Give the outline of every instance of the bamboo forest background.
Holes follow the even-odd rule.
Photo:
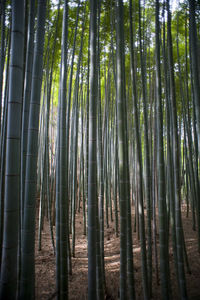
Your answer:
[[[152,278],[154,271],[160,279],[161,294],[163,299],[173,299],[170,273],[169,252],[172,246],[173,260],[180,299],[188,299],[186,272],[192,272],[187,254],[182,223],[183,208],[186,217],[191,216],[191,227],[195,232],[198,245],[196,252],[200,252],[200,175],[199,171],[200,147],[200,7],[198,1],[140,0],[57,1],[43,0],[0,0],[0,133],[0,263],[1,267],[0,284],[0,299],[35,299],[35,240],[38,239],[38,248],[42,249],[42,233],[44,222],[48,221],[53,250],[56,256],[56,299],[69,299],[68,281],[73,271],[71,261],[76,255],[76,215],[81,212],[83,220],[82,232],[88,238],[88,299],[103,299],[106,292],[104,249],[104,230],[114,223],[116,236],[120,237],[120,262],[119,299],[136,299],[137,286],[134,282],[133,232],[137,233],[140,244],[143,299],[150,299],[153,295]],[[35,221],[38,229],[36,237]]]

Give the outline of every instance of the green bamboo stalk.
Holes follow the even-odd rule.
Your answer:
[[[126,147],[127,147],[126,139],[124,134],[126,127],[126,108],[125,110],[126,103],[125,96],[124,57],[124,28],[123,1],[119,0],[116,3],[116,32],[117,54],[116,56],[117,60],[117,88],[116,92],[117,104],[117,111],[118,133],[118,146],[119,168],[119,194],[120,216],[120,299],[126,299],[127,291],[126,287],[127,279],[127,233],[126,235],[127,223],[126,219],[127,215],[127,192],[128,194],[127,185],[127,177],[126,168],[127,164],[126,157],[127,151]]]
[[[96,113],[97,105],[96,101],[97,91],[97,6],[97,1],[93,0],[90,0],[90,28],[91,32],[90,37],[90,53],[91,57],[90,64],[90,87],[89,110],[89,141],[88,139],[89,146],[88,169],[88,299],[91,300],[96,299],[96,251],[96,215],[97,195],[97,173],[96,166],[97,162],[96,151],[96,124],[97,118]]]
[[[22,149],[21,168],[22,172],[21,173],[21,183],[22,181],[21,190],[21,222],[23,222],[24,210],[24,196],[25,184],[26,162],[27,149],[28,131],[29,110],[30,106],[31,89],[32,75],[33,63],[34,41],[34,32],[35,10],[35,0],[30,0],[29,12],[28,37],[27,41],[26,60],[25,78],[24,83],[23,103],[22,128],[22,138],[21,145]],[[21,226],[23,225],[22,223]]]
[[[20,186],[20,163],[21,147],[20,143],[21,135],[21,121],[22,99],[23,77],[23,51],[20,50],[24,48],[24,1],[14,1],[11,2],[12,14],[11,48],[11,55],[9,79],[8,111],[6,141],[6,158],[5,181],[5,197],[4,208],[2,254],[0,284],[0,299],[15,299],[17,295],[17,281],[18,277],[17,266],[18,245],[19,225]]]
[[[1,27],[1,38],[0,55],[0,116],[2,115],[2,111],[3,89],[3,79],[4,67],[6,54],[5,51],[5,15],[6,15],[5,11],[5,7],[6,1],[4,0],[2,0],[1,8],[2,12],[1,19],[0,17]],[[1,131],[1,121],[0,123],[0,133]]]
[[[130,43],[131,65],[131,72],[133,100],[134,115],[135,125],[136,143],[136,147],[138,177],[139,178],[138,185],[138,197],[137,210],[139,218],[138,217],[139,223],[139,229],[138,234],[140,234],[141,253],[142,271],[143,290],[144,298],[147,299],[149,298],[148,283],[147,263],[146,252],[145,226],[144,216],[143,197],[143,179],[142,156],[141,139],[139,130],[140,126],[139,119],[138,98],[137,94],[136,77],[134,59],[134,47],[133,43],[132,10],[132,1],[130,0],[129,4],[130,26]]]
[[[170,93],[171,109],[172,121],[173,143],[174,174],[175,186],[174,184],[175,190],[175,216],[176,238],[177,253],[178,269],[178,275],[179,287],[182,299],[187,299],[187,294],[185,274],[184,270],[183,249],[184,238],[183,236],[181,214],[181,204],[180,181],[180,165],[179,163],[180,159],[179,154],[180,156],[180,150],[178,140],[177,114],[176,101],[175,87],[173,59],[172,45],[171,26],[171,13],[169,7],[169,0],[165,3],[167,4],[167,14],[168,20],[167,18],[168,24],[167,28],[168,42],[168,51],[169,65],[170,87]]]
[[[67,63],[67,50],[68,28],[68,1],[66,0],[64,3],[64,8],[62,28],[62,47],[61,62],[60,85],[59,105],[58,122],[58,142],[57,181],[58,179],[57,188],[57,212],[56,210],[57,217],[56,228],[57,242],[57,246],[56,250],[57,258],[56,265],[57,263],[57,293],[58,291],[57,299],[61,300],[64,299],[68,299],[68,263],[69,249],[68,240],[69,234],[68,225],[68,204],[67,173],[68,171],[67,166],[66,147],[67,149],[66,130],[66,107],[67,109],[66,98],[67,72],[66,73]]]
[[[152,248],[151,243],[152,245],[151,222],[151,181],[150,158],[149,144],[148,129],[148,112],[147,93],[147,89],[146,84],[147,86],[146,71],[146,67],[145,48],[145,41],[143,41],[143,46],[142,43],[142,34],[141,29],[142,31],[141,16],[141,9],[140,0],[139,1],[139,33],[140,53],[141,69],[142,91],[143,104],[144,122],[144,136],[145,158],[145,186],[146,190],[145,191],[147,207],[147,242],[148,246],[147,255],[148,280],[148,287],[150,295],[152,294]]]
[[[166,213],[165,178],[164,152],[163,141],[163,118],[162,105],[161,82],[160,54],[160,33],[159,10],[159,1],[157,0],[156,3],[155,13],[156,15],[155,23],[156,37],[156,88],[157,110],[157,129],[158,133],[157,136],[158,142],[157,147],[157,158],[158,180],[158,196],[159,218],[159,236],[160,246],[159,244],[160,250],[160,269],[161,285],[162,295],[163,299],[170,299],[169,273],[168,247],[167,242],[168,239],[166,235],[167,225]]]
[[[33,68],[33,73],[31,89],[31,96],[29,117],[28,136],[28,142],[26,164],[25,194],[24,203],[24,216],[22,232],[22,254],[20,289],[20,293],[19,298],[28,298],[33,299],[35,294],[35,268],[34,263],[35,253],[35,217],[36,195],[37,173],[38,136],[39,117],[40,105],[40,99],[42,79],[44,37],[45,27],[46,1],[38,1],[38,20],[36,34],[36,42],[34,51]]]

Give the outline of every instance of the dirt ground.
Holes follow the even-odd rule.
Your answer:
[[[38,243],[36,240],[36,299],[45,300],[56,299],[55,272],[55,258],[52,246],[48,222],[45,220],[44,229],[42,236],[42,250],[38,252]],[[72,258],[72,263],[73,273],[69,278],[69,299],[73,299],[82,300],[87,299],[87,242],[86,238],[83,234],[83,227],[82,212],[76,214],[76,249],[75,258]],[[200,300],[200,255],[197,249],[197,232],[192,231],[191,212],[188,219],[184,210],[183,211],[183,222],[185,238],[189,262],[192,274],[186,273],[187,286],[188,292],[188,298],[192,300]],[[119,237],[115,237],[114,223],[110,223],[109,229],[105,229],[105,258],[106,280],[106,294],[105,299],[118,299],[119,277]],[[136,233],[133,233],[134,268],[136,298],[139,299],[143,299],[141,272],[141,259],[139,242]],[[170,250],[170,258],[171,278],[173,299],[180,299],[179,293],[177,289],[177,283],[173,263],[173,257],[171,247]],[[160,287],[156,280],[155,271],[155,264],[153,259],[153,299],[161,299]]]

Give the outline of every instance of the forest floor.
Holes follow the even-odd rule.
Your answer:
[[[49,227],[47,220],[45,220],[44,229],[42,236],[42,250],[38,251],[38,243],[36,240],[36,299],[41,300],[45,300],[56,299],[55,258],[53,251]],[[86,238],[83,234],[83,225],[82,212],[76,214],[76,239],[75,258],[72,258],[72,267],[73,273],[69,278],[69,300],[73,299],[82,300],[87,299],[87,242]],[[106,294],[105,299],[109,299],[113,300],[118,299],[119,281],[119,244],[120,238],[115,236],[114,222],[110,222],[108,230],[105,227],[105,260],[106,282]],[[192,300],[200,300],[200,255],[197,249],[197,232],[192,230],[191,212],[188,219],[186,217],[186,213],[183,208],[183,222],[185,238],[189,262],[192,274],[186,273],[187,286],[188,292],[188,298]],[[133,234],[134,269],[136,297],[138,299],[143,299],[141,270],[141,259],[139,242],[137,238],[137,234],[133,232]],[[173,256],[171,246],[170,247],[170,257],[171,279],[173,299],[180,299],[179,293],[177,287],[177,282],[173,264]],[[153,295],[152,299],[161,299],[160,285],[157,282],[155,272],[155,264],[153,258],[153,286],[152,284]],[[157,236],[157,245],[158,243],[158,234]]]

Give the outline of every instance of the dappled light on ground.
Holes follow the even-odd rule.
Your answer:
[[[42,236],[42,250],[38,252],[36,242],[36,299],[41,300],[56,299],[55,272],[55,260],[51,243],[48,225],[46,221],[44,227],[44,232]],[[88,261],[87,256],[87,239],[82,233],[82,214],[77,212],[76,221],[76,237],[75,258],[72,258],[72,267],[73,271],[69,278],[69,299],[83,300],[87,299],[87,265]],[[106,289],[107,299],[118,299],[119,289],[119,275],[120,259],[119,244],[120,238],[115,236],[114,223],[110,223],[109,229],[105,229],[105,247],[104,251],[105,257],[106,285]],[[200,292],[199,288],[200,276],[200,256],[197,250],[197,232],[192,230],[191,216],[190,214],[188,220],[183,212],[183,222],[187,251],[192,274],[186,273],[188,293],[189,299],[194,300],[200,299]],[[137,299],[143,299],[141,267],[140,245],[135,232],[133,234],[133,244],[135,286]],[[170,241],[170,252],[171,283],[172,285],[173,299],[180,299],[177,284],[173,261],[173,256]],[[153,299],[161,299],[160,289],[160,285],[157,284],[155,270],[154,255],[153,257]]]

